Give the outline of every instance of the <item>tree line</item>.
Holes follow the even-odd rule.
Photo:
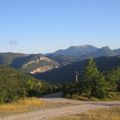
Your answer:
[[[71,96],[75,94],[79,95],[80,96],[84,95],[85,96],[89,98],[93,97],[101,99],[109,97],[109,94],[111,91],[116,92],[120,92],[120,68],[118,67],[117,69],[103,73],[99,71],[93,59],[90,59],[87,63],[85,67],[85,69],[82,77],[78,77],[78,81],[77,83],[73,82],[64,84],[63,89],[64,96]]]

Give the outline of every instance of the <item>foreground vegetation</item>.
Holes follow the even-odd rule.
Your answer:
[[[46,104],[45,102],[39,99],[35,98],[24,98],[26,99],[21,99],[16,102],[8,103],[0,105],[0,114],[8,114],[15,113],[26,112],[32,110],[33,110],[42,106]]]
[[[120,118],[120,107],[113,107],[115,108],[111,107],[113,108],[108,108],[95,110],[87,112],[87,113],[75,115],[68,116],[64,117],[56,118],[53,120],[119,120]]]
[[[46,94],[57,91],[59,88],[58,86],[54,84],[50,84],[43,81],[38,80],[30,76],[19,72],[14,69],[11,68],[6,66],[0,66],[0,103],[3,104],[1,103],[6,103],[16,101],[22,98],[31,97],[35,96],[38,97],[39,97]]]
[[[100,72],[96,66],[93,60],[94,59],[90,59],[86,65],[85,69],[84,70],[83,76],[78,76],[78,81],[70,83],[66,83],[63,87],[64,96],[66,97],[78,99],[83,100],[95,100],[99,99],[114,100],[120,100],[120,68],[118,68],[115,70],[110,71],[103,73]]]

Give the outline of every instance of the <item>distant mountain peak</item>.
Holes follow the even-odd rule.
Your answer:
[[[74,46],[73,45],[68,48],[82,48],[93,47],[98,48],[92,45],[86,44],[82,45]]]
[[[106,47],[103,47],[94,52],[89,55],[93,57],[93,58],[103,56],[115,56],[116,55],[114,51],[108,46],[104,46]]]
[[[105,46],[100,49],[112,49],[108,46]]]
[[[60,55],[69,56],[71,56],[76,57],[88,54],[89,53],[93,52],[97,50],[98,50],[98,48],[94,46],[86,44],[87,45],[74,46],[70,46],[69,48],[61,50],[59,50],[52,54]]]

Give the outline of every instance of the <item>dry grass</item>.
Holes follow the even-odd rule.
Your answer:
[[[120,107],[113,107],[115,108],[111,107],[113,108],[100,109],[91,111],[87,113],[79,115],[73,115],[59,118],[53,119],[56,120],[120,120]]]
[[[71,96],[68,95],[67,98],[78,100],[85,101],[119,101],[120,99],[120,92],[109,92],[109,96],[103,99],[101,99],[93,97],[89,98],[86,94],[80,95],[75,94]]]
[[[16,102],[4,104],[0,105],[0,113],[2,114],[6,114],[17,113],[30,111],[38,108],[43,106],[44,104],[45,106],[45,102],[39,99],[35,98],[25,98],[27,99],[22,99]]]

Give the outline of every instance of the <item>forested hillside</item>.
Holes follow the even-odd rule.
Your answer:
[[[54,91],[58,89],[56,85],[52,84],[49,84],[43,81],[38,80],[30,76],[19,72],[14,69],[7,66],[0,66],[0,103],[15,101],[15,100],[26,97],[37,96],[37,97]]]
[[[60,68],[56,69],[43,73],[34,75],[34,77],[38,78],[39,79],[43,79],[47,81],[54,82],[64,83],[66,82],[75,81],[75,74],[77,69],[80,73],[80,77],[82,77],[82,74],[84,70],[86,64],[88,60],[84,60],[82,61],[74,62],[74,63],[64,66]],[[119,65],[120,67],[120,56],[115,56],[117,57],[101,57],[94,59],[94,60],[96,64],[96,65],[101,72],[104,72],[109,71],[118,67]]]

